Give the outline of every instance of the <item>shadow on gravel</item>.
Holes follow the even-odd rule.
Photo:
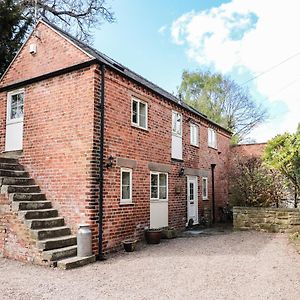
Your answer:
[[[230,259],[234,259],[237,256],[255,256],[266,247],[271,242],[278,237],[279,234],[265,233],[253,231],[235,231],[229,226],[217,226],[212,228],[202,229],[198,229],[188,230],[180,233],[178,237],[174,239],[162,239],[160,244],[156,245],[148,245],[144,242],[139,243],[135,252],[131,253],[126,253],[122,251],[109,256],[108,262],[112,263],[111,259],[115,260],[126,258],[131,259],[147,257],[151,256],[154,259],[161,257],[165,257],[208,256],[230,256]]]

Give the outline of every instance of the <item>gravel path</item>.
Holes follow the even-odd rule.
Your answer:
[[[0,300],[31,299],[73,299],[179,299],[285,299],[289,300],[300,299],[300,257],[289,243],[286,235],[278,234],[269,234],[254,232],[230,232],[220,234],[204,235],[165,241],[159,245],[146,246],[141,244],[138,251],[131,253],[120,253],[104,262],[99,262],[79,269],[64,271],[24,264],[0,258]]]

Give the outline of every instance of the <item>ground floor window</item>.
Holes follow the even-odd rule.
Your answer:
[[[202,199],[204,200],[208,200],[208,179],[207,177],[203,177],[202,180]]]
[[[123,204],[131,204],[132,202],[132,171],[131,169],[123,168],[121,170],[121,196],[120,203]]]
[[[150,189],[151,191],[151,200],[167,200],[168,196],[168,174],[166,173],[152,172],[151,175]]]

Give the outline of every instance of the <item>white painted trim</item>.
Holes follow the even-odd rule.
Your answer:
[[[68,38],[62,34],[50,25],[42,20],[39,20],[39,22],[43,23],[45,25],[49,28],[53,30],[55,32],[60,36],[66,40],[78,49],[84,53],[91,58],[95,59],[95,57],[90,54],[83,49],[73,42]]]
[[[159,172],[151,171],[150,174],[150,202],[168,202],[168,194],[169,186],[168,177],[168,173],[163,172]],[[166,175],[166,199],[160,199],[159,196],[159,175],[162,174]],[[158,198],[151,198],[151,186],[152,188],[151,181],[151,176],[153,175],[157,175],[158,177]]]
[[[131,204],[133,203],[132,198],[132,169],[126,168],[121,168],[120,171],[120,204]],[[130,175],[130,198],[128,199],[122,199],[122,173],[124,172],[128,172]]]
[[[194,224],[195,225],[199,223],[199,205],[198,186],[198,177],[196,176],[192,176],[188,175],[187,178],[187,191],[186,195],[187,205],[187,224],[190,216],[188,215],[189,209],[189,202],[191,201],[189,198],[190,194],[189,189],[189,183],[192,182],[194,183],[194,199],[193,199],[195,207],[196,221]]]
[[[180,113],[177,111],[172,110],[172,135],[182,138],[183,134],[183,117],[182,113]],[[180,128],[181,134],[177,134],[179,133],[173,131],[173,126],[174,128],[173,124],[174,126],[173,122],[174,118],[173,120],[173,114],[177,114],[181,115],[181,121]]]
[[[208,147],[215,149],[217,149],[217,134],[216,130],[215,130],[212,128],[208,127]],[[211,132],[211,136],[210,134]],[[212,137],[212,141],[211,139]]]
[[[198,125],[194,123],[190,123],[190,144],[194,146],[199,147],[199,134],[200,130],[199,129],[199,125]],[[197,140],[196,143],[193,143],[192,138],[192,127],[196,128],[197,133],[196,138],[197,136]]]
[[[131,125],[133,126],[144,130],[148,130],[148,103],[136,97],[132,97],[131,102]],[[146,108],[146,113],[145,117],[146,121],[145,127],[140,126],[139,121],[140,121],[139,117],[140,103],[141,103],[145,104]],[[133,117],[133,103],[134,101],[138,103],[137,110],[137,119],[138,123],[135,123],[132,121]]]
[[[23,122],[24,118],[24,114],[25,110],[24,111],[25,103],[25,89],[23,88],[21,89],[20,89],[8,92],[7,94],[6,117],[6,125],[12,124],[19,123]],[[11,120],[10,118],[11,102],[11,97],[19,94],[23,94],[23,117],[21,118]]]

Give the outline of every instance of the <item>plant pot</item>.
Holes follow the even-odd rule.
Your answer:
[[[161,238],[164,239],[171,239],[176,238],[177,234],[176,235],[176,230],[173,228],[165,228],[167,229],[163,229],[161,234]]]
[[[136,246],[137,240],[129,239],[127,240],[122,241],[123,246],[125,251],[128,252],[132,252],[134,251]]]
[[[149,244],[159,244],[161,239],[161,234],[162,230],[154,229],[148,229],[150,230],[146,230],[145,233],[146,242]]]

